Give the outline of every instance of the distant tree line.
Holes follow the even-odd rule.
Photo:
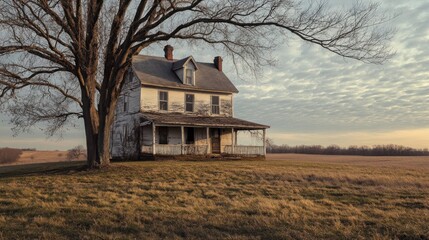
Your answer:
[[[35,151],[38,149],[34,148],[23,148],[20,150],[25,151]]]
[[[0,164],[3,163],[10,163],[15,162],[20,158],[18,157],[22,154],[22,150],[21,149],[7,148],[0,148]]]
[[[375,145],[371,147],[367,146],[357,146],[341,147],[337,145],[331,145],[326,147],[319,145],[303,145],[293,146],[283,145],[267,144],[267,153],[286,153],[309,154],[334,155],[351,155],[374,156],[429,156],[429,151],[427,148],[421,149],[417,149],[400,145],[391,144],[385,145]]]

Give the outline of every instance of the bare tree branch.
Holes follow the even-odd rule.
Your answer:
[[[297,38],[343,57],[371,63],[382,63],[393,56],[388,44],[395,31],[385,27],[391,17],[380,11],[379,4],[357,1],[348,10],[329,5],[328,1],[268,0],[224,0],[214,1],[192,0],[124,0],[114,1],[92,0],[1,0],[0,6],[0,107],[7,107],[17,130],[25,130],[40,122],[48,122],[47,132],[51,135],[63,128],[73,116],[82,117],[84,121],[87,145],[88,165],[109,164],[109,145],[110,129],[119,95],[128,73],[132,57],[151,45],[171,40],[193,43],[200,42],[221,50],[231,58],[237,69],[241,66],[255,73],[261,71],[261,66],[274,63],[271,55],[277,47],[292,37]]]

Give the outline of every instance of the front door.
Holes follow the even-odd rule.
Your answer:
[[[210,129],[211,147],[212,153],[219,154],[220,154],[220,129],[216,128],[214,129]]]

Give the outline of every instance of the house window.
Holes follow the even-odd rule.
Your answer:
[[[193,70],[191,69],[186,69],[185,83],[190,85],[194,85],[193,80]]]
[[[219,100],[219,96],[211,96],[211,113],[214,114],[218,114],[220,113]]]
[[[128,101],[128,96],[125,95],[124,98],[123,104],[124,102],[123,107],[123,112],[128,112],[128,106],[129,108]]]
[[[168,144],[168,128],[166,127],[159,127],[158,130],[159,140],[159,144]]]
[[[185,94],[185,111],[188,112],[193,112],[194,110],[194,94]]]
[[[160,91],[159,94],[159,109],[161,110],[168,111],[168,92]]]

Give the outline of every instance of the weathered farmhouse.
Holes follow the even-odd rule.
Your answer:
[[[265,155],[265,131],[268,126],[234,118],[233,103],[233,96],[239,92],[222,71],[222,57],[214,57],[214,63],[206,63],[198,62],[191,56],[178,60],[173,59],[173,47],[168,45],[164,47],[165,57],[145,56],[141,55],[134,57],[116,108],[115,119],[112,129],[111,149],[113,158],[120,158],[140,156],[171,155],[185,155],[189,154],[202,155],[220,154],[235,155]],[[258,130],[260,138],[259,146],[245,146],[237,144],[237,132],[249,130]]]

